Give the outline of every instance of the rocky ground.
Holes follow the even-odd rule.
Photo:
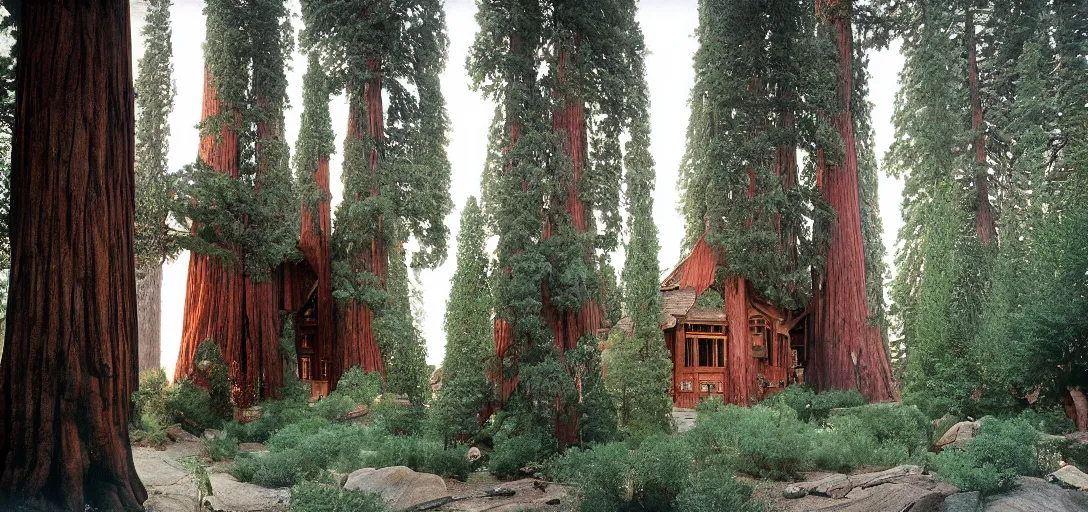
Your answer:
[[[381,495],[392,511],[423,510],[468,512],[498,512],[529,511],[556,512],[573,510],[570,490],[565,486],[529,479],[510,482],[499,482],[489,475],[476,473],[466,482],[443,479],[435,475],[415,472],[405,467],[377,468],[362,469],[344,477],[343,482],[344,489],[373,492]],[[197,480],[185,463],[187,458],[203,456],[203,442],[192,436],[185,436],[166,445],[164,450],[144,447],[133,448],[135,466],[148,491],[149,497],[145,505],[148,512],[195,512],[203,500],[207,512],[285,512],[289,510],[290,493],[289,489],[270,489],[236,481],[227,471],[227,463],[214,464],[206,469],[212,493],[206,497],[200,492]],[[247,445],[245,451],[262,451],[261,445]]]

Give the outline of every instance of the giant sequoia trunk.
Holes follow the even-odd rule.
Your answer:
[[[967,46],[969,75],[969,90],[971,109],[972,129],[975,133],[974,143],[976,166],[975,178],[976,198],[976,234],[984,244],[988,245],[995,233],[995,228],[992,207],[989,197],[988,186],[988,173],[986,167],[985,140],[983,129],[983,115],[979,85],[979,74],[977,62],[977,44],[975,38],[975,29],[973,11],[969,8],[966,15],[965,24],[965,42]]]
[[[334,341],[335,315],[331,281],[331,266],[329,242],[331,230],[330,195],[329,155],[320,155],[313,177],[323,196],[315,205],[303,204],[301,214],[301,232],[298,246],[317,278],[316,306],[317,326],[313,360],[320,361],[330,357]]]
[[[11,230],[12,261],[5,354],[0,369],[0,494],[37,504],[40,509],[82,512],[87,504],[100,510],[140,510],[147,494],[134,469],[127,431],[131,395],[137,388],[137,325],[134,259],[134,111],[128,0],[42,0],[20,4],[16,119],[13,144]]]
[[[367,372],[378,371],[384,373],[384,365],[373,328],[374,314],[370,307],[352,298],[342,309],[340,316],[336,363],[330,378],[330,389],[334,389],[341,374],[355,365]],[[380,144],[384,137],[384,111],[381,93],[382,89],[380,63],[375,59],[368,59],[368,66],[373,77],[363,86],[362,98],[352,97],[349,109],[348,131],[347,138],[351,140],[364,140],[368,138],[373,141],[368,157],[368,168],[371,187],[369,194],[373,197],[379,194],[376,174],[381,155]],[[379,286],[384,287],[388,257],[382,232],[382,218],[376,220],[375,234],[372,238],[369,250],[363,250],[355,263],[355,272],[363,271],[372,273],[378,278]],[[356,193],[355,202],[360,199]]]
[[[192,376],[194,368],[194,358],[198,345],[207,340],[214,340],[231,368],[231,377],[235,379],[243,344],[245,299],[245,281],[240,264],[227,267],[220,258],[191,252],[187,277],[182,336],[174,376],[175,381]],[[224,123],[219,134],[209,133],[201,137],[197,156],[215,171],[237,178],[239,173],[239,158],[238,135],[230,124]],[[211,73],[206,67],[204,81],[202,121],[218,115],[225,106],[218,98]],[[194,224],[193,233],[199,227]]]
[[[759,398],[759,393],[752,353],[752,342],[748,326],[748,307],[749,301],[747,280],[734,274],[727,274],[723,284],[723,296],[727,327],[728,343],[727,357],[729,370],[725,393],[729,393],[727,403],[745,405]]]
[[[849,0],[818,0],[817,13],[834,28],[839,50],[838,94],[841,110],[833,120],[843,141],[845,151],[843,161],[833,166],[824,164],[822,150],[818,151],[818,184],[823,196],[838,217],[831,226],[825,279],[814,295],[811,379],[819,389],[857,389],[871,401],[889,401],[898,395],[891,373],[888,353],[877,326],[869,325],[857,169],[857,156],[852,114],[850,110],[853,72],[852,34]]]
[[[161,332],[163,267],[159,262],[147,265],[142,271],[143,275],[138,275],[136,284],[138,320],[139,358],[139,372],[158,370],[161,366]]]

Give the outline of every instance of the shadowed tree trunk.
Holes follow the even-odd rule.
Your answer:
[[[857,170],[857,156],[853,122],[850,107],[853,74],[852,31],[850,18],[851,0],[818,0],[817,13],[823,21],[834,28],[839,52],[838,91],[840,111],[833,121],[843,141],[845,151],[843,161],[834,166],[824,164],[822,149],[818,151],[818,185],[824,198],[838,217],[831,225],[825,281],[815,295],[815,337],[813,341],[813,361],[811,375],[818,389],[857,389],[871,401],[889,401],[898,395],[891,373],[887,349],[882,340],[877,326],[869,325]]]
[[[728,389],[724,391],[729,393],[728,403],[745,405],[759,397],[755,375],[750,375],[750,371],[754,369],[752,354],[752,344],[748,324],[748,285],[745,279],[734,274],[728,274],[723,284],[724,308],[726,317],[728,340]]]
[[[179,352],[174,375],[174,381],[191,376],[194,368],[193,361],[198,346],[204,341],[211,339],[215,341],[230,367],[232,379],[236,378],[237,362],[242,359],[244,307],[246,282],[239,268],[226,268],[220,258],[191,252],[187,279],[183,326]],[[209,133],[201,137],[197,156],[215,171],[237,178],[239,173],[238,135],[229,124],[224,123],[219,134]],[[225,105],[218,99],[210,71],[206,67],[204,78],[202,121],[217,116]],[[193,232],[198,228],[194,223]]]
[[[337,349],[339,356],[335,358],[339,368],[334,366],[330,380],[330,389],[335,389],[335,385],[342,373],[354,366],[358,366],[366,372],[379,371],[384,375],[384,365],[373,328],[374,314],[370,307],[353,298],[341,308]],[[380,146],[384,136],[384,111],[381,93],[381,73],[379,60],[368,58],[368,67],[373,77],[364,85],[361,98],[352,98],[349,108],[348,140],[362,140],[368,137],[374,141],[368,156],[368,169],[371,186],[370,197],[378,196],[379,192],[376,173],[381,156]],[[379,216],[369,252],[365,250],[356,265],[356,272],[367,271],[377,276],[380,286],[384,288],[388,256],[382,233],[382,220]]]
[[[965,42],[967,46],[969,75],[969,90],[971,109],[972,130],[976,133],[974,143],[976,166],[975,180],[976,196],[976,233],[983,244],[988,245],[995,233],[995,228],[992,207],[989,197],[988,186],[988,173],[986,167],[985,138],[983,131],[983,114],[979,86],[979,74],[977,62],[977,46],[973,10],[968,8],[965,21]]]
[[[312,209],[307,205],[302,205],[301,220],[301,232],[298,246],[317,277],[318,284],[316,305],[318,326],[315,347],[314,360],[319,361],[323,358],[328,358],[333,347],[335,330],[335,303],[332,295],[330,250],[331,216],[330,204],[328,200],[330,192],[329,155],[320,155],[313,177],[323,196]]]
[[[161,366],[161,315],[163,269],[161,265],[148,265],[143,276],[139,276],[136,283],[138,319],[139,361],[139,371],[158,370]]]
[[[5,353],[0,370],[0,494],[34,503],[42,509],[82,512],[87,504],[101,510],[140,510],[147,494],[134,469],[127,432],[131,395],[137,388],[138,351],[134,254],[134,101],[128,0],[43,0],[22,3],[18,23],[20,35],[12,174],[12,270]]]

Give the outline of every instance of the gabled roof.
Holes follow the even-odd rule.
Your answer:
[[[706,233],[695,242],[690,254],[665,278],[661,285],[661,290],[692,289],[697,297],[713,284],[717,267],[718,257],[706,241]]]
[[[696,290],[689,288],[682,288],[668,290],[663,292],[663,306],[662,310],[666,314],[674,316],[682,316],[687,314],[694,305],[698,297]]]

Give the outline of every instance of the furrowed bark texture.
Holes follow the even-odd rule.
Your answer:
[[[301,215],[301,232],[298,247],[313,270],[318,282],[316,302],[318,327],[313,359],[319,361],[330,356],[334,341],[335,323],[335,303],[332,296],[330,254],[329,244],[331,229],[331,213],[328,199],[330,191],[329,155],[321,155],[313,177],[324,196],[317,203],[313,210],[303,203]]]
[[[137,386],[138,353],[134,252],[134,105],[128,0],[43,0],[22,3],[12,170],[11,276],[6,345],[0,372],[0,494],[35,504],[39,509],[82,512],[86,505],[105,510],[140,510],[147,494],[134,468],[127,432],[131,395]]]
[[[341,308],[340,333],[337,347],[339,368],[335,368],[330,378],[330,389],[335,389],[335,385],[342,373],[354,366],[360,366],[365,372],[378,371],[384,375],[384,364],[373,329],[374,314],[370,307],[353,298]],[[381,155],[379,146],[384,137],[384,111],[381,93],[381,77],[380,64],[376,59],[369,59],[368,66],[373,75],[370,81],[364,85],[362,109],[359,100],[352,101],[349,111],[348,139],[361,140],[366,136],[375,141],[368,156],[368,167],[371,184],[370,197],[378,196],[379,192],[376,174]],[[384,288],[388,255],[382,235],[382,218],[377,219],[377,233],[371,240],[370,251],[364,251],[355,271],[368,271],[378,277],[379,285]]]
[[[186,287],[186,294],[181,341],[174,376],[175,381],[192,376],[194,368],[193,360],[198,346],[206,340],[214,340],[230,368],[232,380],[242,353],[244,327],[245,293],[246,284],[240,269],[226,268],[220,258],[191,252]],[[201,138],[197,156],[215,171],[237,178],[239,173],[238,136],[226,122],[221,128],[219,135],[207,134]],[[202,121],[220,114],[225,105],[218,99],[211,72],[205,68],[202,114]],[[193,233],[198,228],[194,224]]]
[[[977,62],[977,46],[974,21],[973,10],[969,8],[966,15],[965,26],[965,41],[967,45],[969,74],[969,91],[972,116],[972,129],[976,135],[974,143],[976,166],[975,182],[976,194],[976,234],[983,243],[988,246],[995,233],[993,211],[988,192],[988,173],[986,167],[985,140],[983,129],[983,115],[979,85],[979,72]]]
[[[869,401],[891,401],[899,396],[891,373],[889,358],[877,326],[869,325],[858,187],[856,143],[850,105],[852,86],[852,35],[849,0],[819,0],[817,4],[817,14],[834,27],[837,36],[840,62],[837,86],[841,110],[834,120],[845,147],[844,161],[838,166],[826,165],[820,150],[818,169],[822,175],[818,180],[822,194],[838,217],[831,225],[831,239],[828,251],[826,277],[816,297],[815,336],[813,342],[813,362],[810,374],[818,389],[858,389]]]
[[[145,266],[144,275],[137,277],[136,285],[138,318],[139,360],[139,371],[158,370],[161,366],[161,339],[162,291],[163,269],[161,264]]]
[[[727,355],[729,369],[726,390],[729,395],[728,403],[746,405],[759,398],[759,391],[753,368],[752,344],[748,324],[748,307],[749,301],[747,280],[734,274],[728,274],[723,284],[724,292],[724,306],[726,318],[729,349]]]

